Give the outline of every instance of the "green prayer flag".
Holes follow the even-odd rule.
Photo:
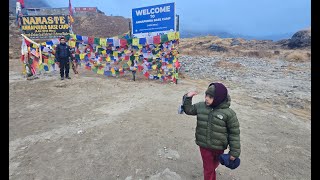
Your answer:
[[[95,44],[99,45],[100,43],[100,38],[94,38],[94,44]]]
[[[169,41],[168,39],[168,35],[167,34],[163,34],[162,36],[161,34],[161,43],[163,43]]]

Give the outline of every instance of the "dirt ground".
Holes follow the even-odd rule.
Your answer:
[[[189,116],[177,113],[183,94],[191,90],[196,90],[200,93],[194,99],[194,103],[203,100],[206,86],[217,79],[206,79],[198,80],[182,79],[178,85],[172,84],[162,84],[156,81],[146,80],[142,77],[133,82],[129,76],[121,78],[107,78],[82,69],[79,76],[71,73],[72,80],[59,81],[59,74],[42,76],[38,79],[30,81],[26,80],[21,74],[21,65],[17,59],[11,59],[9,70],[9,171],[10,179],[36,180],[51,179],[104,180],[124,179],[129,180],[149,179],[158,180],[203,180],[201,158],[198,146],[194,142],[196,120],[195,116]],[[240,157],[241,163],[239,168],[232,170],[220,165],[217,170],[219,180],[239,179],[243,180],[272,179],[289,179],[306,180],[311,179],[311,117],[310,108],[300,109],[272,104],[250,97],[248,92],[234,82],[225,82],[232,98],[231,107],[237,114],[240,124],[242,152]]]

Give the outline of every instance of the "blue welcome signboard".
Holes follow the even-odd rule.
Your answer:
[[[170,31],[175,31],[175,3],[169,3],[165,4],[157,5],[145,7],[132,9],[132,34],[146,33]]]

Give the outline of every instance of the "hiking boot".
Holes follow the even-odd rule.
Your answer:
[[[72,78],[68,76],[68,77],[65,78],[70,79]]]
[[[64,77],[61,77],[61,80],[64,80]]]

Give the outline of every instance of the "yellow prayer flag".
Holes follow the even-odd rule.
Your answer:
[[[110,62],[111,60],[109,55],[107,58],[107,62]]]
[[[130,67],[132,63],[130,59],[127,63],[129,67]]]
[[[177,60],[178,59],[174,58],[173,62],[176,62]]]
[[[103,75],[104,73],[104,69],[102,68],[100,69],[98,69],[97,74]]]
[[[39,47],[35,44],[34,43],[32,47],[34,48],[36,48]]]
[[[103,46],[107,46],[107,42],[105,38],[100,38],[100,45]]]
[[[180,32],[176,32],[175,35],[175,39],[180,39]]]
[[[26,72],[26,66],[23,66],[23,72],[22,72],[25,76]]]
[[[46,46],[46,42],[44,42],[40,44],[43,46]]]
[[[73,23],[74,21],[73,17],[70,15],[69,14],[70,23]]]
[[[169,41],[174,40],[176,36],[175,32],[170,32],[167,34],[168,38]]]
[[[139,49],[142,49],[143,46],[140,44],[138,46]]]
[[[73,48],[75,47],[76,43],[75,41],[70,41],[68,42],[70,47]]]
[[[118,52],[114,51],[113,52],[113,56],[118,57]]]
[[[160,74],[158,74],[158,76],[160,79],[162,75]]]
[[[76,35],[74,34],[70,34],[70,38],[75,39],[76,39]]]
[[[154,70],[158,69],[157,68],[157,65],[153,65],[152,68]]]
[[[112,66],[111,71],[113,75],[115,72],[114,68]]]
[[[104,51],[101,51],[104,56],[106,54],[106,50],[102,50]]]
[[[132,45],[137,46],[139,45],[139,38],[133,38],[132,41]]]
[[[85,58],[85,54],[81,54],[79,55],[81,60],[83,60]]]

